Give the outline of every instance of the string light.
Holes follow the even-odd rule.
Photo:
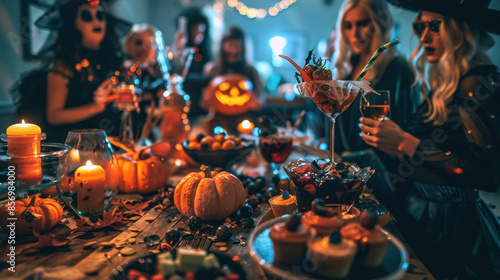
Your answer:
[[[275,4],[266,9],[249,7],[241,1],[235,0],[216,0],[212,8],[217,12],[222,12],[223,6],[225,4],[232,8],[234,8],[242,15],[246,16],[251,19],[254,18],[265,18],[268,14],[271,16],[276,16],[282,11],[286,9],[298,0],[284,0],[276,2]]]

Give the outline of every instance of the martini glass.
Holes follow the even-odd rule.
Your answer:
[[[302,96],[311,98],[316,105],[324,114],[330,118],[330,129],[331,133],[330,142],[330,159],[333,164],[334,162],[334,141],[335,121],[336,117],[346,110],[356,98],[358,94],[362,91],[370,92],[374,90],[369,87],[366,81],[321,80],[320,80],[315,81],[304,82],[297,85],[299,91]]]

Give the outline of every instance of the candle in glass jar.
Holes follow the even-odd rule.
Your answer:
[[[89,159],[85,165],[78,168],[75,172],[75,186],[77,193],[77,206],[78,210],[84,213],[89,213],[97,211],[101,211],[104,209],[105,189],[105,170],[99,165],[93,165]]]
[[[41,143],[42,135],[40,127],[34,124],[25,123],[22,119],[22,123],[9,126],[6,132],[8,144],[8,152],[12,158],[12,163],[16,169],[16,179],[22,182],[32,182],[42,180],[41,156],[40,158],[41,150]]]
[[[252,134],[252,132],[255,127],[255,125],[251,122],[248,120],[243,120],[237,127],[237,131],[241,134]]]

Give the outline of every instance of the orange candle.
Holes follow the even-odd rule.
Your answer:
[[[40,158],[41,150],[41,143],[42,135],[40,127],[36,125],[26,123],[22,119],[22,123],[9,126],[6,131],[8,144],[8,152],[12,157],[12,163],[16,169],[16,179],[22,182],[32,182],[42,180],[41,156]]]
[[[105,189],[105,171],[100,165],[93,165],[89,159],[85,165],[78,168],[75,172],[75,179],[77,195],[77,206],[78,210],[84,213],[89,213],[97,211],[101,211],[104,209]]]
[[[243,120],[237,127],[237,131],[241,134],[252,134],[252,132],[255,127],[255,125],[251,122],[247,120]]]

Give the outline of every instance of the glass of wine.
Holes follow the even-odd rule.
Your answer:
[[[332,80],[318,80],[314,81],[304,82],[297,85],[299,91],[302,96],[311,98],[316,105],[324,114],[330,118],[330,129],[331,133],[330,142],[330,159],[333,164],[334,162],[334,141],[335,121],[336,117],[346,110],[356,98],[360,91],[368,92],[373,91],[366,81],[354,81]]]
[[[266,161],[271,164],[273,176],[278,176],[279,178],[279,173],[281,164],[287,160],[292,150],[293,138],[291,134],[285,130],[280,130],[272,134],[269,134],[264,131],[259,136],[259,149],[261,154]]]
[[[390,110],[390,90],[380,90],[376,92],[365,92],[361,97],[360,105],[360,109],[362,116],[368,118],[376,120],[382,120],[387,117]]]

